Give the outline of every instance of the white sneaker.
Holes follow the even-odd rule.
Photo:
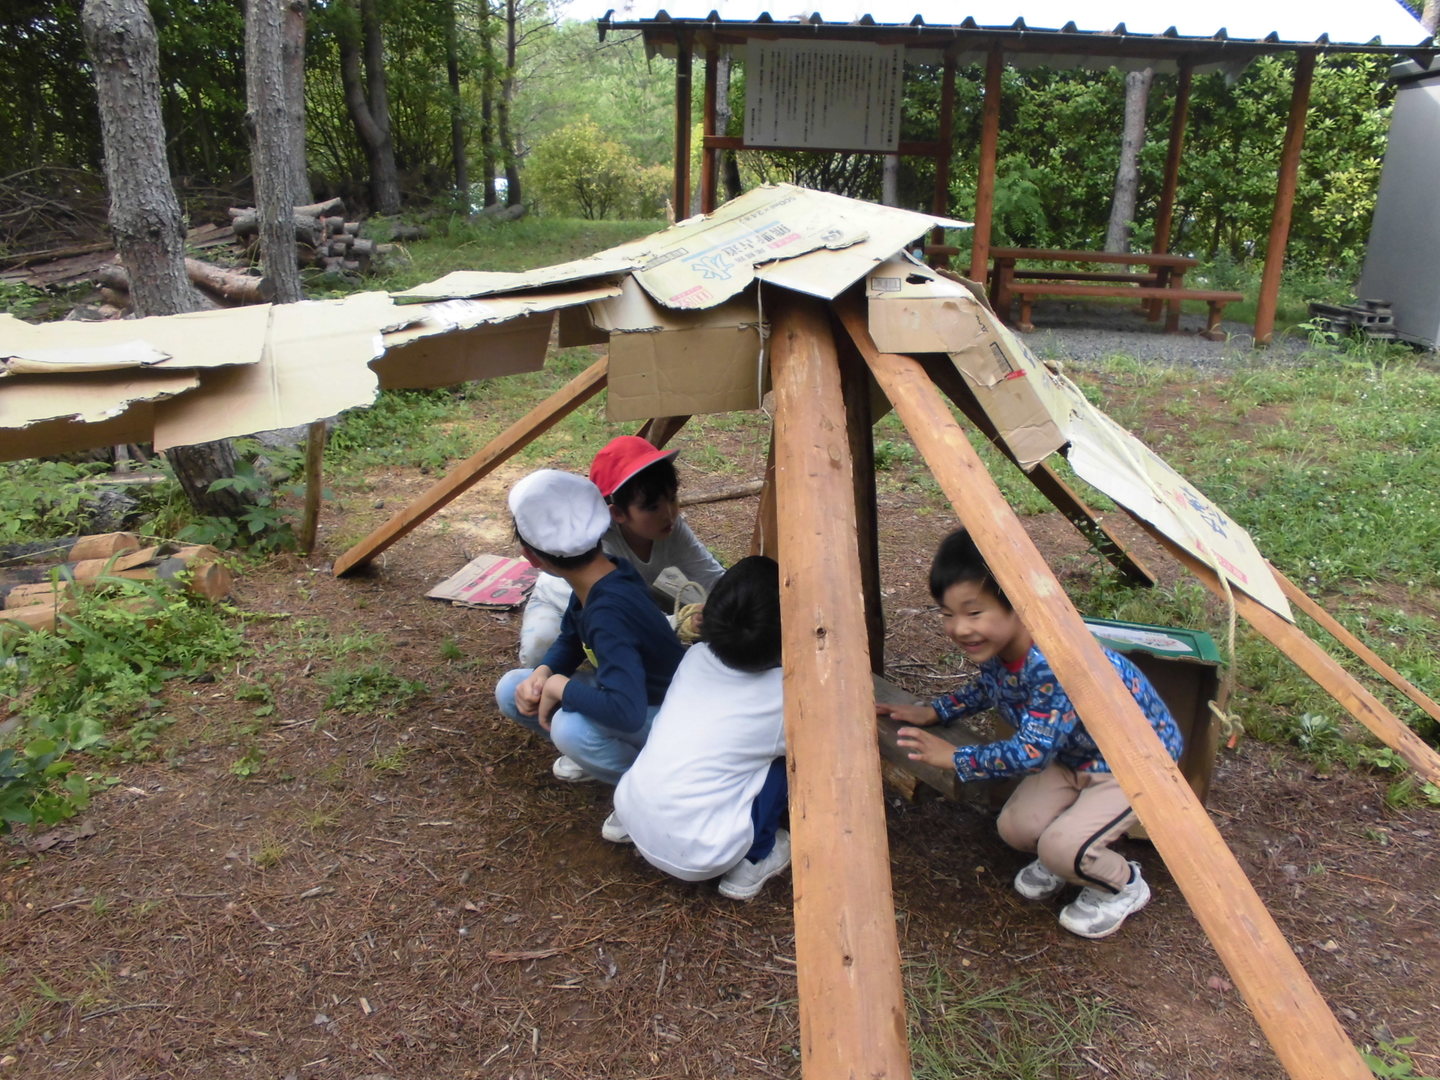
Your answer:
[[[753,863],[744,858],[734,867],[723,875],[718,886],[721,895],[734,900],[749,900],[755,897],[770,878],[782,872],[790,865],[791,857],[790,839],[787,831],[777,829],[774,848],[770,854],[758,863]]]
[[[1089,887],[1084,888],[1075,900],[1062,909],[1059,918],[1060,925],[1069,931],[1083,937],[1094,939],[1104,938],[1117,931],[1129,915],[1142,909],[1151,899],[1150,889],[1142,877],[1140,865],[1131,860],[1132,879],[1118,894]]]
[[[1029,900],[1044,900],[1054,895],[1064,887],[1066,880],[1052,872],[1038,859],[1023,867],[1016,875],[1013,884],[1016,893]]]
[[[557,758],[552,766],[552,773],[556,779],[566,782],[573,783],[587,781],[594,779],[582,769],[580,765],[567,756],[562,755]]]
[[[601,835],[604,840],[617,844],[629,844],[633,842],[627,829],[618,817],[617,812],[612,812],[602,824]]]

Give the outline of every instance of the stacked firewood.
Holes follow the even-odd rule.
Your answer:
[[[0,578],[0,636],[16,631],[53,630],[60,618],[74,610],[76,591],[102,589],[116,579],[150,581],[178,585],[193,594],[218,601],[230,593],[233,580],[218,551],[211,546],[168,543],[145,545],[136,535],[124,532],[81,537],[5,559]]]
[[[318,266],[323,269],[365,274],[378,255],[383,254],[383,246],[360,236],[360,222],[346,220],[343,200],[337,197],[323,202],[295,207],[293,217],[298,262],[303,266]],[[254,260],[259,258],[259,217],[255,208],[231,208],[229,212],[235,234],[246,244],[245,253]]]

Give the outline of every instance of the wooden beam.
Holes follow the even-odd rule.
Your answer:
[[[306,446],[304,509],[298,541],[299,551],[308,555],[314,548],[318,527],[318,520],[323,494],[323,456],[328,434],[328,427],[325,420],[311,422],[308,428]]]
[[[944,61],[940,117],[939,139],[941,152],[935,155],[935,186],[932,201],[932,213],[938,217],[949,217],[949,183],[951,158],[953,154],[953,121],[955,90],[956,60],[953,55],[947,53]],[[932,245],[944,245],[944,229],[938,226],[931,232]],[[938,255],[932,257],[931,265],[939,265],[945,261]]]
[[[1157,579],[1148,567],[1057,472],[1049,463],[1042,462],[1030,470],[1021,469],[1022,473],[1076,528],[1113,567],[1132,584],[1147,587],[1155,585]],[[999,451],[1021,468],[952,361],[939,355],[922,360],[932,380]],[[842,308],[842,318],[853,335],[865,330],[864,316],[857,305],[848,304]]]
[[[675,150],[673,208],[676,222],[689,217],[690,181],[692,65],[692,42],[681,32],[677,42],[675,105]]]
[[[1238,615],[1269,640],[1352,716],[1385,744],[1402,756],[1424,780],[1440,785],[1440,756],[1301,629],[1234,587],[1231,591]],[[1213,569],[1181,547],[1149,523],[1131,513],[1132,518],[1196,576],[1216,596],[1225,599],[1225,591]]]
[[[991,237],[1000,117],[1003,56],[1000,44],[992,44],[987,57],[974,224],[972,231],[972,246],[971,261],[967,277],[983,282],[987,273]]]
[[[1170,244],[1174,207],[1177,196],[1179,172],[1188,117],[1189,103],[1193,79],[1194,59],[1187,56],[1181,60],[1178,72],[1175,104],[1173,112],[1161,194],[1157,214],[1153,252],[1159,254],[1168,253]]]
[[[1314,51],[1305,50],[1297,54],[1291,103],[1277,177],[1277,190],[1256,312],[1254,339],[1256,346],[1268,345],[1272,336],[1298,178],[1298,171],[1310,94],[1316,60]]]
[[[1373,1080],[1368,1069],[1309,978],[1193,792],[1171,760],[997,487],[921,365],[911,358],[883,353],[861,342],[861,350],[946,495],[987,560],[990,569],[1050,663],[1191,907],[1293,1080]]]
[[[836,341],[846,428],[852,465],[853,495],[868,645],[872,672],[883,676],[885,665],[885,639],[878,528],[878,506],[875,477],[872,401],[871,395],[873,383],[865,363],[848,337],[839,337]]]
[[[706,141],[715,135],[717,101],[718,51],[712,42],[706,49],[704,75],[702,117],[702,168],[700,196],[700,212],[708,214],[715,210],[720,158],[719,151]]]
[[[784,705],[790,781],[796,948],[802,1074],[811,1080],[858,1077],[906,1080],[911,1077],[881,778],[876,763],[874,699],[865,640],[860,561],[856,542],[852,472],[839,366],[826,308],[815,299],[777,291],[766,307],[772,312],[771,359],[775,402],[776,475],[780,502],[782,639],[785,658]]]
[[[776,499],[775,441],[772,433],[767,454],[767,463],[762,485],[761,495],[751,539],[750,554],[768,556],[779,561],[778,517]]]
[[[555,392],[473,455],[453,468],[449,473],[336,560],[332,572],[337,578],[364,565],[412,530],[604,388],[607,380],[608,358],[602,357],[569,383]]]
[[[1272,565],[1271,569],[1287,598],[1293,604],[1419,707],[1433,719],[1440,723],[1440,706],[1411,683],[1340,623],[1290,579]]]
[[[690,418],[689,414],[682,416],[659,417],[648,419],[637,432],[638,436],[646,439],[658,448],[663,448],[685,424]]]

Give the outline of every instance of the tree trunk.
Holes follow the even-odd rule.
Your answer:
[[[198,309],[202,305],[183,268],[185,226],[169,175],[161,107],[157,34],[146,0],[86,0],[82,10],[82,29],[94,68],[100,111],[106,175],[111,200],[110,223],[117,248],[134,279],[133,301],[138,312],[151,315],[175,314]]]
[[[296,170],[292,159],[294,146],[291,128],[293,114],[286,103],[286,86],[282,53],[288,0],[247,0],[246,33],[247,127],[251,143],[252,172],[256,195],[262,261],[275,290],[276,303],[294,303],[304,298],[295,250],[293,208],[298,199],[292,187]]]
[[[85,0],[81,15],[82,29],[95,73],[111,207],[110,218],[117,249],[132,275],[132,303],[137,315],[177,314],[202,308],[202,300],[189,281],[184,264],[184,224],[166,166],[164,129],[161,121],[156,30],[146,0]],[[245,511],[248,500],[235,491],[209,491],[214,480],[234,476],[236,459],[232,442],[225,440],[171,450],[166,455],[193,508],[201,514],[237,517]]]
[[[460,208],[468,214],[470,207],[470,186],[466,143],[459,50],[458,20],[455,0],[447,0],[446,15],[446,46],[447,74],[451,98],[450,105],[452,163],[456,195]]]
[[[887,154],[883,156],[882,169],[882,204],[888,206],[899,206],[899,154]]]
[[[305,61],[308,6],[308,0],[288,0],[285,9],[281,52],[288,131],[292,144],[290,164],[292,170],[291,191],[297,203],[309,203],[313,198],[309,177],[306,142]]]
[[[506,51],[500,98],[497,107],[498,136],[504,160],[507,183],[506,203],[511,207],[522,202],[517,150],[511,129],[511,109],[516,92],[516,71],[518,28],[520,14],[518,0],[505,0]]]
[[[388,97],[383,68],[383,36],[373,0],[351,0],[352,4],[358,2],[358,22],[353,19],[341,20],[337,41],[340,57],[341,76],[347,108],[369,162],[372,209],[381,214],[396,214],[400,208],[398,176],[389,126]],[[377,102],[384,107],[378,115],[374,106]],[[362,37],[365,55],[362,60]]]
[[[1423,27],[1431,34],[1440,33],[1440,0],[1425,0],[1421,20]]]
[[[481,0],[479,11],[483,71],[481,77],[481,118],[482,168],[484,175],[484,207],[494,206],[497,201],[495,178],[496,170],[495,135],[495,73],[497,66],[494,50],[493,13],[488,0]]]
[[[1112,205],[1105,245],[1106,252],[1123,252],[1128,250],[1131,230],[1134,222],[1139,182],[1139,155],[1144,142],[1146,109],[1153,71],[1147,68],[1127,73],[1124,123],[1120,159],[1116,175]]]
[[[728,135],[732,114],[729,95],[732,61],[728,54],[723,53],[718,57],[717,68],[716,111],[716,129],[718,134]],[[720,153],[721,184],[727,200],[737,198],[742,192],[738,158],[735,151],[727,149]]]

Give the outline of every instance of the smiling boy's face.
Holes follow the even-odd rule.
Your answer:
[[[998,656],[1001,660],[1013,663],[1025,657],[1033,641],[1014,611],[1002,603],[994,591],[982,582],[965,581],[956,583],[947,588],[941,600],[940,608],[946,634],[972,662],[979,664]]]

